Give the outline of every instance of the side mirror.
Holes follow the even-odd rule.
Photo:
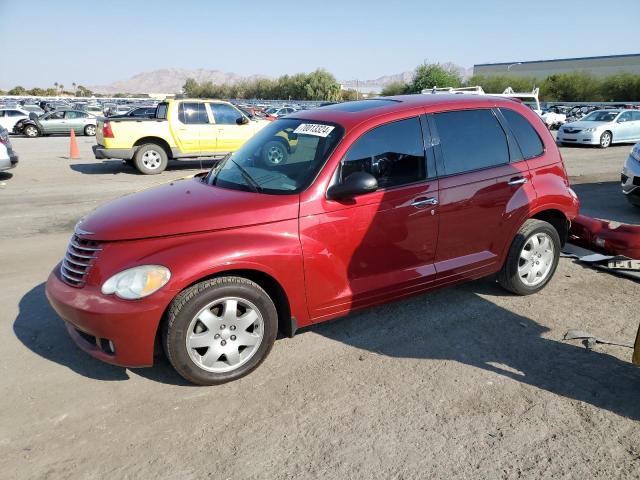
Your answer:
[[[342,183],[331,186],[327,192],[327,197],[330,199],[336,200],[353,197],[359,195],[369,193],[375,191],[378,187],[376,178],[372,175],[366,172],[354,172],[345,179]]]
[[[244,125],[248,123],[249,123],[249,119],[243,115],[244,116],[239,117],[236,119],[236,123],[239,125]]]

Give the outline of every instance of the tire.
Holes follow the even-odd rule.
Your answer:
[[[558,264],[561,247],[560,237],[556,229],[547,222],[535,219],[528,219],[522,226],[516,235],[511,245],[505,261],[497,277],[499,284],[507,290],[519,295],[529,295],[542,290],[553,276]]]
[[[148,175],[158,174],[162,172],[166,169],[168,162],[168,156],[164,149],[160,146],[153,143],[141,145],[136,152],[134,158],[135,167],[142,173]]]
[[[612,141],[612,135],[610,131],[607,131],[603,132],[600,138],[599,146],[604,149],[609,147],[611,145]]]
[[[35,138],[41,135],[40,131],[36,126],[32,125],[27,125],[23,130],[23,134],[26,136],[30,138]]]
[[[269,166],[280,165],[286,164],[288,160],[289,154],[288,150],[285,144],[281,141],[273,140],[266,143],[263,148],[262,155],[262,160],[265,164]]]
[[[245,278],[228,276],[204,281],[185,290],[176,297],[170,306],[162,331],[162,341],[166,356],[176,371],[187,381],[201,385],[216,385],[241,378],[256,368],[268,355],[276,338],[278,327],[277,311],[273,301],[259,285]],[[232,309],[235,301],[237,305],[233,312],[225,311],[230,304]]]
[[[87,136],[95,136],[96,134],[96,126],[92,125],[86,125],[84,129],[84,135]]]

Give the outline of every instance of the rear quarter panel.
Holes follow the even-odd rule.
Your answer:
[[[132,148],[138,140],[147,137],[153,137],[162,139],[168,143],[170,147],[175,147],[175,143],[169,129],[169,124],[167,120],[155,119],[100,119],[98,122],[97,142],[106,148],[123,149]],[[104,138],[102,128],[105,121],[109,121],[113,134],[113,138]]]

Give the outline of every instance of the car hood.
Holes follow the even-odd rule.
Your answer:
[[[226,189],[208,185],[198,178],[190,178],[177,181],[122,197],[100,207],[78,223],[75,232],[85,238],[104,241],[130,240],[227,229],[280,221],[297,218],[299,209],[299,195],[270,195]]]
[[[592,128],[596,128],[608,125],[613,122],[584,121],[577,121],[575,122],[567,123],[563,126],[566,128],[572,128],[581,129]]]

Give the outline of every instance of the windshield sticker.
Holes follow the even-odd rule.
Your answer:
[[[317,136],[322,137],[326,137],[334,130],[334,126],[319,124],[309,124],[303,123],[298,126],[294,131],[294,133],[299,134],[304,134]]]

